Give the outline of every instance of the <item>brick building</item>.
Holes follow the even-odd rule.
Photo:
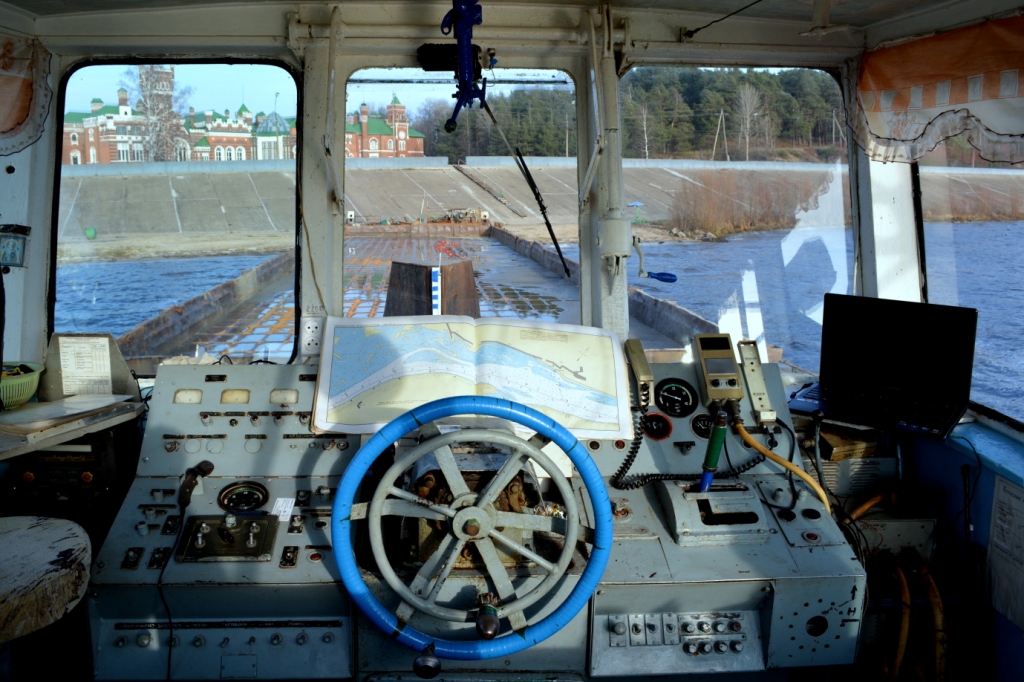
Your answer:
[[[192,107],[184,118],[175,112],[172,104],[174,88],[174,65],[140,66],[140,86],[151,103],[149,112],[141,99],[134,108],[128,106],[128,93],[124,88],[118,89],[118,106],[106,106],[100,98],[93,98],[90,112],[68,112],[64,118],[62,163],[68,165],[155,161],[223,161],[297,158],[295,119],[285,119],[276,112],[252,114],[243,103],[233,115],[227,108],[223,114],[208,110],[199,114]]]
[[[406,108],[395,95],[392,101],[386,108],[385,116],[371,115],[366,103],[361,104],[358,114],[347,115],[345,133],[346,158],[388,158],[424,156],[424,135],[410,127],[406,114]]]

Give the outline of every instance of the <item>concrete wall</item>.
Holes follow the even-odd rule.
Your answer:
[[[290,161],[235,162],[175,164],[133,164],[62,167],[58,227],[60,242],[84,240],[84,228],[96,228],[99,239],[117,235],[139,235],[231,237],[232,233],[258,239],[261,234],[295,234],[297,175]],[[413,224],[422,219],[442,218],[448,210],[477,208],[488,212],[490,222],[511,225],[539,225],[544,222],[533,195],[509,157],[470,157],[470,162],[490,165],[453,167],[436,158],[409,159],[416,167],[395,167],[406,159],[354,159],[345,172],[345,208],[353,212],[355,225],[381,225],[382,221]],[[698,175],[726,169],[759,176],[786,189],[790,178],[805,186],[805,197],[785,195],[798,202],[809,199],[814,186],[823,187],[836,166],[827,164],[738,163],[626,159],[624,174],[626,203],[640,202],[639,217],[653,224],[670,225],[682,187],[692,188],[708,181]],[[1024,194],[1024,171],[986,170],[984,179],[970,169],[937,169],[923,174],[924,208],[941,219],[952,192],[959,196],[990,186],[992,201],[1013,201]],[[545,200],[552,225],[575,225],[578,221],[577,170],[574,159],[555,158],[527,159]],[[408,226],[395,233],[409,235]],[[372,233],[391,234],[391,229]]]
[[[441,168],[449,166],[448,157],[400,157],[396,158],[345,158],[345,169],[389,169],[393,170],[404,169]]]
[[[835,164],[773,162],[709,161],[689,159],[650,159],[624,158],[622,162],[623,168],[660,168],[683,169],[745,170],[826,171],[835,169]],[[525,157],[527,167],[532,170],[534,168],[576,168],[577,162],[576,157]],[[516,167],[513,157],[467,156],[466,165],[476,167]],[[846,165],[842,164],[841,168],[846,171]]]
[[[64,178],[87,177],[161,175],[200,173],[278,172],[295,171],[297,163],[293,160],[267,160],[263,161],[245,160],[239,161],[205,162],[166,162],[64,165],[60,166],[60,175]]]
[[[269,172],[296,171],[296,161],[292,159],[278,160],[249,160],[238,161],[121,163],[105,164],[60,165],[60,176],[66,177],[131,176],[200,173]],[[382,169],[412,169],[445,167],[449,165],[447,157],[401,157],[399,158],[350,158],[345,160],[346,168],[361,169],[371,168]]]

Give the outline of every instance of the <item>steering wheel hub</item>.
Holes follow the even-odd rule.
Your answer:
[[[487,537],[494,526],[493,519],[489,511],[473,506],[459,510],[451,522],[452,533],[460,540],[471,542]]]

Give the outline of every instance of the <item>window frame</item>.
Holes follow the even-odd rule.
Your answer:
[[[298,324],[302,309],[302,269],[301,208],[300,204],[303,155],[303,127],[300,122],[304,120],[304,78],[302,70],[285,61],[274,59],[203,58],[193,59],[143,59],[124,56],[119,58],[88,58],[67,66],[61,74],[56,94],[56,111],[64,112],[68,82],[79,70],[93,66],[114,66],[127,67],[152,64],[197,65],[257,65],[278,67],[290,76],[296,90],[296,146],[298,150],[295,159],[296,186],[294,200],[295,265],[293,286],[296,327],[293,334],[292,349],[287,365],[299,361],[299,341]],[[46,301],[46,339],[48,344],[55,331],[56,284],[58,237],[59,233],[60,175],[63,153],[64,132],[61,126],[54,126],[53,173],[50,234],[49,273]],[[140,368],[135,375],[145,378],[155,378],[155,368]],[[97,163],[95,146],[89,146],[91,163]],[[88,129],[90,143],[94,141],[94,127]],[[246,158],[244,146],[238,146],[237,150]],[[193,151],[190,146],[187,152],[191,158]],[[190,158],[187,163],[199,160]]]

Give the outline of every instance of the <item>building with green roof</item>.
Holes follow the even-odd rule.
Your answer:
[[[346,118],[345,135],[346,158],[393,158],[423,156],[423,134],[411,128],[406,115],[406,108],[395,95],[382,116],[378,114],[371,114],[366,103],[361,104],[358,113],[351,114]]]

